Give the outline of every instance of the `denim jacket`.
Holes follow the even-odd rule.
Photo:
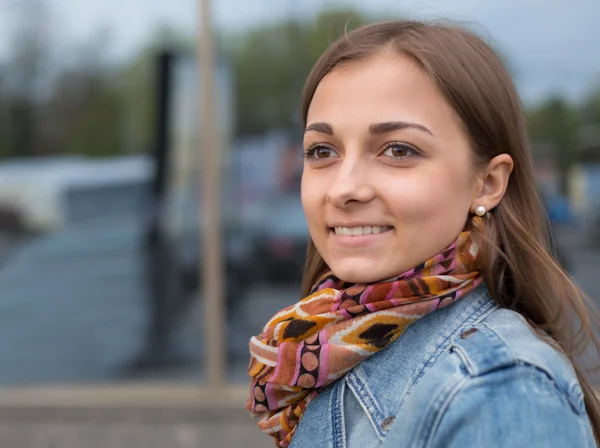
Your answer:
[[[483,285],[455,303],[427,315],[409,326],[395,342],[358,365],[318,395],[308,406],[292,440],[291,448],[455,448],[476,447],[539,448],[596,447],[583,400],[583,394],[571,364],[562,354],[535,334],[519,314],[499,307]]]

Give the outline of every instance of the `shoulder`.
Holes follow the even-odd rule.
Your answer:
[[[568,439],[583,447],[595,445],[577,377],[569,361],[562,353],[536,333],[519,314],[497,307],[485,289],[448,307],[426,316],[410,326],[393,344],[357,366],[318,395],[308,407],[299,425],[291,446],[310,446],[337,447],[406,446],[415,447],[502,446],[526,446],[530,448],[541,446],[574,446],[560,443]],[[521,440],[535,440],[529,444],[523,445]]]
[[[512,403],[524,403],[538,400],[542,396],[553,395],[564,405],[565,409],[580,415],[586,414],[582,390],[572,364],[566,356],[548,336],[541,332],[534,330],[520,314],[510,310],[499,308],[482,321],[465,329],[451,344],[451,352],[458,357],[466,374],[462,396],[484,386],[489,389],[485,392],[492,398],[514,388],[519,388],[509,395]]]
[[[540,334],[536,333],[518,313],[504,309],[497,309],[481,321],[466,325],[451,342],[445,356],[431,368],[431,372],[418,389],[429,388],[430,392],[421,393],[418,430],[413,439],[421,442],[415,446],[433,447],[484,446],[526,446],[531,448],[545,446],[595,446],[583,399],[583,394],[573,367],[567,358]],[[393,446],[401,425],[396,425],[389,433],[389,446]],[[439,387],[432,385],[432,380],[440,383]]]
[[[469,378],[481,377],[499,370],[522,369],[531,369],[551,379],[557,389],[565,395],[576,410],[583,410],[583,395],[575,372],[569,360],[547,335],[533,329],[520,314],[500,307],[480,322],[467,326],[451,344],[450,350],[459,357]]]

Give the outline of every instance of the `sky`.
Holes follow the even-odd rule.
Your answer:
[[[443,17],[466,22],[477,27],[487,40],[507,56],[519,90],[526,101],[536,101],[551,93],[560,93],[576,100],[580,98],[596,84],[600,84],[600,0],[419,0],[212,0],[213,23],[220,29],[237,30],[258,26],[262,23],[292,16],[300,18],[310,17],[329,7],[351,6],[368,13],[389,17],[401,15],[406,17],[427,19]],[[198,17],[197,0],[46,0],[51,3],[54,17],[58,24],[56,39],[64,44],[85,40],[102,28],[109,28],[113,34],[108,44],[115,55],[125,56],[132,53],[146,42],[158,26],[165,24],[189,33],[195,32]],[[6,3],[0,3],[0,26],[7,21]]]

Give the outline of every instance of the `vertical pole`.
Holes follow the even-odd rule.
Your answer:
[[[200,216],[199,222],[204,224],[200,230],[200,248],[202,296],[204,303],[204,323],[205,367],[207,374],[208,387],[214,389],[222,386],[224,382],[224,346],[225,324],[223,302],[223,264],[221,243],[222,239],[220,224],[221,214],[221,161],[219,150],[220,125],[215,92],[217,87],[214,82],[215,58],[212,35],[210,0],[199,0],[199,41],[198,45],[199,107],[201,138],[199,139],[201,147],[200,170],[202,181],[203,207],[199,210]]]
[[[172,124],[171,120],[172,114],[171,106],[172,92],[172,82],[173,56],[171,52],[167,51],[162,51],[157,55],[155,65],[156,85],[155,89],[156,101],[156,107],[154,128],[155,132],[154,137],[154,154],[157,171],[154,184],[152,186],[152,192],[153,198],[158,202],[164,200],[168,179],[168,174],[171,168],[169,163],[172,156],[170,153],[171,147]]]

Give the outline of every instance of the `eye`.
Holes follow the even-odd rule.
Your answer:
[[[398,143],[391,143],[386,146],[386,150],[382,154],[394,160],[402,160],[419,154],[417,150],[411,146],[406,144]]]
[[[332,149],[326,146],[319,144],[315,144],[306,149],[304,156],[307,160],[312,161],[324,161],[338,156],[336,152]]]

